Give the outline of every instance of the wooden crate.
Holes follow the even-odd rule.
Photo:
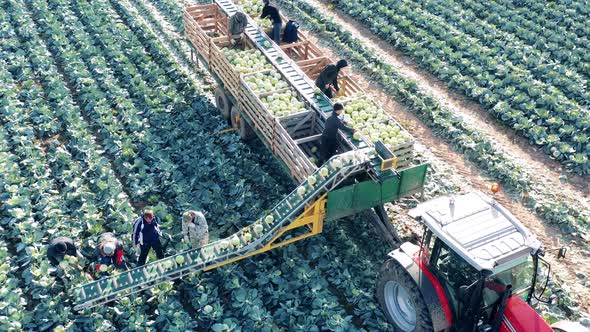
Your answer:
[[[306,112],[302,112],[278,118],[281,125],[291,137],[292,139],[296,140],[314,135],[322,132],[315,126],[317,114],[313,111],[308,111]]]
[[[339,75],[338,84],[340,89],[341,90],[337,92],[334,88],[333,92],[335,96],[341,96],[345,98],[352,98],[357,97],[364,96],[364,92],[358,85],[350,76],[346,75]]]
[[[275,126],[276,131],[273,149],[276,155],[280,156],[281,158],[287,165],[291,171],[293,176],[299,181],[303,181],[318,168],[313,164],[311,162],[305,154],[294,141],[286,130],[279,124]],[[277,122],[280,120],[276,119],[274,120]]]
[[[323,57],[323,53],[312,43],[308,40],[306,41],[299,41],[294,43],[286,44],[281,44],[281,49],[293,60],[297,62],[304,60],[309,60],[321,57]]]
[[[302,137],[306,134],[310,134],[315,122],[315,112],[310,110],[282,117],[275,118],[269,111],[260,98],[269,94],[284,91],[280,90],[256,94],[246,83],[247,76],[257,74],[255,73],[240,76],[240,106],[244,113],[250,118],[256,129],[270,145],[271,149],[287,166],[291,170],[292,176],[301,182],[316,169],[307,156],[294,141],[294,137]]]
[[[321,57],[305,60],[297,61],[296,63],[301,69],[311,80],[315,81],[324,68],[332,62],[330,59],[324,56],[325,57]]]
[[[226,37],[211,38],[210,45],[210,51],[209,66],[211,71],[215,73],[224,84],[227,91],[228,89],[234,97],[238,96],[240,78],[240,74],[236,71],[235,71],[233,66],[226,57],[221,49],[230,45],[229,39]]]
[[[266,111],[260,108],[255,96],[248,92],[244,92],[242,89],[239,101],[242,111],[251,119],[255,126],[256,130],[260,132],[272,147],[274,140],[275,129],[274,127],[275,123]]]
[[[210,5],[201,5],[189,6],[184,9],[183,17],[186,36],[198,53],[208,64],[210,53],[210,40],[216,37],[227,36],[228,32],[228,18],[215,3]]]

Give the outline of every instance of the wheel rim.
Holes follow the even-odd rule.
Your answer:
[[[387,308],[387,309],[395,324],[399,328],[404,331],[413,331],[416,326],[416,311],[412,303],[409,295],[405,288],[397,282],[393,281],[387,281],[384,288],[384,296]]]

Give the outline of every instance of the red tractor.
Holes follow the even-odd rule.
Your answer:
[[[532,301],[539,301],[547,285],[550,267],[542,258],[543,252],[536,237],[508,211],[493,199],[481,193],[471,193],[460,196],[439,198],[420,204],[409,215],[424,224],[425,230],[419,246],[407,242],[388,254],[391,258],[384,263],[380,272],[377,285],[377,296],[388,319],[398,331],[466,331],[547,332],[554,331],[530,305]],[[578,325],[569,331],[587,331]],[[540,264],[546,266],[541,274]]]

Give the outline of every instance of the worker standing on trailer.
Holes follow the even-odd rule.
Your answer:
[[[336,153],[338,144],[337,138],[338,130],[343,130],[349,132],[354,132],[355,130],[351,127],[345,125],[339,117],[342,113],[344,108],[342,104],[336,102],[333,107],[333,111],[330,117],[326,121],[324,130],[321,137],[320,154],[320,164],[322,164],[332,157]]]
[[[243,41],[244,31],[246,27],[248,22],[247,17],[240,9],[235,14],[230,17],[229,22],[229,27],[230,43],[233,45],[242,45]]]
[[[124,256],[123,247],[121,241],[118,240],[113,233],[108,232],[102,234],[99,239],[99,243],[96,249],[96,251],[98,258],[98,262],[95,266],[95,270],[102,271],[106,267],[113,265],[118,268],[125,269]]]
[[[324,68],[315,82],[316,86],[324,92],[324,94],[330,98],[333,98],[333,94],[331,90],[331,85],[338,91],[340,90],[338,86],[337,80],[340,70],[348,66],[347,60],[341,59],[335,64],[329,64]]]
[[[183,241],[190,244],[193,249],[199,247],[206,245],[208,242],[208,226],[205,217],[202,212],[196,211],[188,211],[183,214],[182,221],[182,225]]]
[[[138,266],[141,266],[145,264],[149,251],[152,247],[155,250],[157,258],[160,259],[164,258],[163,248],[160,241],[161,231],[160,231],[158,222],[152,210],[145,210],[142,216],[137,219],[134,224],[133,239],[134,248],[140,252],[138,260]]]
[[[270,0],[264,0],[264,5],[262,13],[260,17],[262,19],[269,17],[273,24],[272,38],[278,46],[280,44],[280,33],[282,26],[282,21],[280,16],[279,11],[276,7],[270,5]]]
[[[59,263],[63,260],[66,255],[81,257],[77,250],[73,240],[67,237],[58,237],[53,239],[48,246],[46,255],[51,265],[59,269]]]

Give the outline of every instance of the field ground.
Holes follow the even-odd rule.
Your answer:
[[[9,280],[2,288],[2,301],[9,304],[0,310],[0,325],[3,329],[58,330],[60,326],[73,330],[144,330],[150,328],[172,330],[237,330],[318,329],[335,331],[392,329],[378,309],[374,293],[375,274],[389,249],[363,215],[327,225],[321,236],[206,273],[197,273],[182,281],[163,285],[131,301],[75,314],[69,309],[67,296],[48,274],[41,246],[55,233],[79,238],[95,236],[109,229],[125,235],[132,219],[145,205],[154,206],[171,234],[180,231],[176,216],[189,207],[205,209],[213,237],[228,234],[254,219],[291,189],[292,184],[261,144],[240,142],[234,134],[219,136],[214,133],[228,127],[211,102],[215,83],[207,72],[191,63],[189,49],[181,32],[182,2],[155,0],[106,1],[1,0],[2,48],[11,51],[0,56],[0,71],[3,75],[0,145],[2,177],[0,256],[6,259],[1,268]],[[552,251],[546,257],[553,265],[554,280],[551,289],[559,299],[557,305],[539,308],[547,319],[585,319],[590,311],[590,260],[588,224],[574,219],[570,224],[555,222],[572,212],[550,213],[541,209],[531,209],[527,195],[513,186],[514,180],[482,168],[441,133],[370,74],[353,62],[352,73],[361,85],[417,138],[418,159],[431,162],[434,170],[425,191],[426,198],[475,189],[487,192],[490,182],[508,182],[496,197],[539,237],[547,249],[568,244],[568,258],[558,261]],[[566,172],[562,165],[488,114],[478,102],[449,87],[410,58],[346,14],[319,0],[308,0],[314,9],[306,15],[330,15],[335,23],[351,33],[402,76],[418,83],[419,89],[481,131],[524,172],[522,177],[535,184],[538,196],[548,198],[546,188],[554,189],[553,199],[590,211],[588,176]],[[286,15],[296,17],[333,59],[347,55],[322,31],[304,22],[304,14],[279,1]],[[418,227],[404,214],[416,201],[407,199],[387,209],[404,238],[415,238]],[[173,244],[172,252],[183,248],[181,244]]]

